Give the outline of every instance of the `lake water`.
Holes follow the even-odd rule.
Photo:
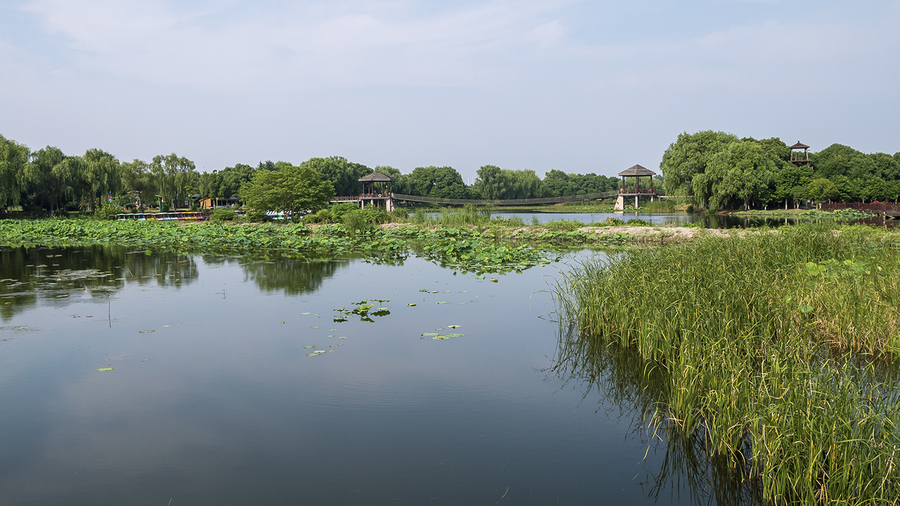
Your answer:
[[[515,217],[520,218],[528,226],[536,219],[540,225],[552,221],[566,220],[587,223],[603,222],[608,218],[612,218],[627,221],[633,219],[639,219],[658,226],[680,226],[690,223],[700,223],[706,228],[741,228],[767,226],[774,227],[792,224],[796,224],[798,220],[782,218],[770,218],[744,217],[728,215],[708,215],[704,213],[627,213],[623,212],[615,213],[555,213],[499,211],[493,210],[492,217],[510,218]],[[877,226],[897,227],[900,223],[898,219],[884,219],[880,217],[874,217],[854,221],[860,223]]]
[[[617,406],[581,380],[552,372],[559,334],[550,290],[565,262],[502,276],[459,274],[413,257],[396,266],[370,264],[358,259],[317,262],[168,254],[99,247],[83,249],[0,249],[0,483],[3,505],[120,504],[153,506],[275,504],[654,504],[716,502],[671,471],[672,457],[654,442],[636,423],[627,406]],[[373,304],[366,321],[349,312],[365,300]],[[576,264],[594,254],[582,252],[566,258]],[[429,333],[462,335],[436,341]]]

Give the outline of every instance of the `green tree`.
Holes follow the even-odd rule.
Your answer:
[[[429,196],[437,198],[460,198],[464,199],[470,196],[460,175],[454,168],[446,166],[442,167],[430,166],[426,167],[417,167],[412,171],[407,179],[411,195]]]
[[[140,210],[149,202],[154,202],[157,191],[151,176],[150,164],[139,159],[135,159],[131,162],[127,162],[120,165],[120,171],[123,190],[128,194],[128,201],[136,204]]]
[[[552,169],[546,173],[542,182],[543,194],[546,197],[557,197],[574,195],[573,183],[568,174],[560,170]]]
[[[251,181],[243,184],[240,190],[241,197],[251,209],[281,211],[291,214],[306,211],[315,212],[326,207],[329,201],[334,195],[334,186],[309,165],[293,166],[283,166],[279,171],[262,170],[256,172]]]
[[[820,204],[826,201],[836,200],[840,198],[840,193],[836,185],[828,179],[824,178],[819,178],[811,181],[807,186],[806,197]]]
[[[25,171],[29,185],[28,193],[31,197],[33,205],[49,210],[51,216],[55,215],[64,196],[74,197],[71,187],[66,185],[59,177],[61,171],[57,168],[62,164],[66,157],[59,148],[48,146],[46,148],[40,149],[31,154],[31,159]]]
[[[848,176],[851,180],[866,176],[871,171],[864,154],[852,148],[839,144],[834,144],[819,152],[811,153],[810,157],[815,172],[814,179],[824,178],[833,180],[835,176],[841,175]]]
[[[811,180],[812,176],[812,172],[811,168],[805,165],[798,166],[790,163],[784,163],[775,178],[774,190],[772,193],[772,200],[784,202],[784,208],[788,209],[788,201],[793,198],[793,191],[795,187],[802,186],[806,186]]]
[[[199,175],[196,171],[194,162],[184,157],[180,157],[174,153],[165,156],[159,155],[155,156],[150,165],[151,178],[161,200],[170,203],[173,208],[177,208],[179,204],[182,204],[187,196],[186,188],[190,186],[194,187],[199,186]]]
[[[508,181],[507,188],[503,198],[508,199],[520,199],[537,198],[541,196],[543,192],[542,187],[542,181],[533,170],[521,169],[523,170],[503,170],[504,174]]]
[[[0,209],[5,211],[7,207],[19,205],[22,195],[26,188],[27,182],[25,173],[29,151],[27,147],[7,139],[0,135]]]
[[[477,178],[474,185],[476,191],[480,194],[481,198],[488,200],[494,200],[503,199],[507,193],[509,181],[502,168],[492,165],[483,165],[477,172]]]
[[[722,132],[703,131],[695,134],[682,133],[678,137],[677,141],[664,152],[660,166],[664,179],[664,188],[667,195],[687,196],[692,198],[695,204],[706,209],[708,200],[713,194],[712,186],[718,178],[706,175],[709,164],[713,156],[725,150],[732,143],[739,140],[736,136]]]
[[[359,195],[362,190],[362,184],[358,181],[362,177],[373,172],[369,167],[361,164],[350,162],[344,157],[333,156],[328,158],[312,158],[300,164],[300,166],[309,167],[317,171],[324,178],[332,183],[336,195],[347,196]]]
[[[81,157],[83,161],[83,177],[90,196],[88,200],[92,206],[96,203],[96,209],[100,208],[107,199],[108,194],[119,190],[121,182],[119,174],[119,162],[113,155],[100,149],[90,149]]]

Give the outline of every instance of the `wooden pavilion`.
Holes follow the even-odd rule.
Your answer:
[[[394,209],[392,194],[392,183],[397,180],[380,172],[376,171],[357,180],[363,184],[363,191],[359,198],[360,203],[360,207],[366,207],[367,204],[372,207],[384,207],[386,211],[390,212]]]
[[[790,147],[791,152],[791,156],[790,161],[797,165],[810,165],[809,153],[808,151],[810,146],[803,144],[798,141],[796,144]]]
[[[615,208],[617,210],[624,210],[624,198],[634,196],[634,204],[636,208],[639,207],[639,198],[642,196],[649,196],[652,202],[657,195],[653,187],[653,181],[652,177],[657,173],[640,165],[635,165],[617,174],[622,178],[622,187],[619,191]],[[627,188],[627,178],[634,178],[634,188]],[[647,181],[642,189],[640,182],[643,177],[647,177]]]

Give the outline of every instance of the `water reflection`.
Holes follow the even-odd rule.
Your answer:
[[[338,270],[351,264],[349,259],[334,259],[330,260],[314,259],[300,260],[289,258],[274,258],[264,260],[242,259],[240,264],[244,274],[244,280],[253,282],[263,291],[269,292],[276,291],[282,291],[287,295],[295,295],[316,292],[325,280],[334,276]]]
[[[653,418],[658,410],[664,409],[666,388],[670,380],[664,370],[655,363],[644,359],[637,352],[614,345],[606,345],[594,340],[580,338],[577,328],[561,326],[557,359],[552,371],[562,380],[581,382],[585,397],[594,390],[599,394],[600,402],[616,405],[623,417],[631,417],[632,431],[645,438],[654,457],[661,454],[661,458],[648,459],[659,463],[658,470],[650,467],[643,483],[648,496],[656,500],[668,497],[677,502],[686,501],[693,504],[750,505],[762,504],[757,481],[750,476],[749,465],[735,467],[731,456],[709,456],[706,433],[700,428],[688,435],[673,427],[654,423]],[[749,463],[751,449],[748,445],[742,449],[743,461]]]
[[[0,248],[0,320],[6,321],[22,311],[43,301],[57,305],[65,305],[88,299],[107,300],[109,296],[129,283],[141,285],[153,284],[160,287],[178,287],[195,281],[198,276],[197,266],[191,256],[174,253],[152,253],[148,251],[136,251],[121,247],[95,245],[87,248],[64,249],[60,248]]]

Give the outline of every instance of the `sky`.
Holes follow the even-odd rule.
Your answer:
[[[0,11],[0,135],[36,150],[49,145],[75,155],[97,147],[128,161],[173,153],[192,159],[201,172],[267,160],[299,163],[312,157],[342,156],[370,167],[389,165],[409,174],[417,166],[453,166],[471,184],[482,165],[534,170],[540,176],[551,169],[611,176],[638,163],[657,171],[664,151],[681,133],[714,130],[757,139],[777,137],[789,144],[800,141],[817,151],[837,142],[867,153],[900,152],[900,0],[629,0],[442,0],[339,0],[330,2],[269,0],[3,0]]]

